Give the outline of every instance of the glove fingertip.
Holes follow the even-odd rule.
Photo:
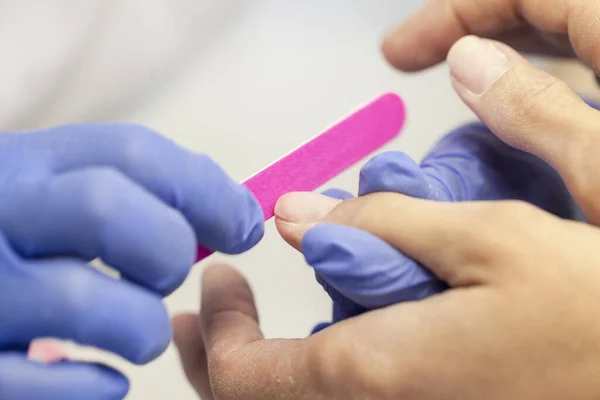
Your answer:
[[[159,327],[161,332],[156,334],[156,337],[147,341],[147,343],[140,343],[138,350],[130,361],[137,365],[145,365],[156,359],[166,351],[173,337],[172,325],[167,326],[162,322]],[[150,324],[145,328],[153,328]]]
[[[401,152],[387,152],[375,157],[366,164],[362,169],[360,173],[359,192],[359,196],[377,192],[395,192],[418,198],[427,198],[430,190],[427,178],[421,169],[419,165],[406,154]]]
[[[436,294],[443,290],[440,281],[417,262],[399,252],[387,243],[372,234],[350,227],[322,224],[309,231],[305,236],[303,243],[303,251],[306,259],[316,272],[317,279],[338,307],[341,315],[345,317],[356,315],[369,309],[374,309],[405,301],[414,301]]]
[[[227,237],[221,248],[216,250],[229,254],[239,254],[249,250],[257,244],[264,237],[264,214],[258,201],[250,191],[246,187],[240,186],[244,193],[245,198],[243,202],[243,206],[236,209],[229,210],[229,212],[238,214],[236,225],[237,229],[233,231],[231,237]]]

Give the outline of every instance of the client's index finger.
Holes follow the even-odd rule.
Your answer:
[[[405,123],[406,117],[405,103],[397,94],[388,93],[381,96],[355,112],[337,124],[321,133],[252,176],[243,182],[257,199],[261,207],[266,221],[273,217],[275,204],[280,197],[289,192],[313,191],[391,141],[399,135]],[[214,252],[201,246],[198,249],[197,261],[201,261]]]

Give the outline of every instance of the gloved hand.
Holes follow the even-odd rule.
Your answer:
[[[375,157],[364,166],[360,174],[359,196],[377,192],[396,192],[419,198],[449,202],[480,200],[518,199],[531,203],[560,217],[570,219],[581,219],[581,214],[560,176],[546,163],[537,157],[508,146],[495,136],[480,122],[461,127],[444,137],[418,165],[403,152],[388,152]],[[368,310],[384,307],[395,303],[422,299],[443,291],[447,286],[413,260],[405,256],[380,239],[366,232],[326,224],[310,234],[303,244],[299,243],[296,235],[285,220],[294,220],[278,205],[278,228],[284,239],[303,252],[308,264],[314,268],[317,279],[334,302],[333,322],[360,314]],[[330,190],[323,194],[342,200],[353,196],[340,190]],[[326,323],[316,326],[314,333],[330,325]],[[289,204],[285,209],[294,209]]]
[[[256,201],[246,188],[234,182],[208,157],[192,153],[142,127],[116,124],[66,126],[40,132],[0,134],[0,324],[0,399],[5,400],[38,400],[122,399],[128,390],[127,379],[116,371],[100,365],[71,362],[44,364],[27,359],[25,352],[30,342],[38,337],[53,337],[93,346],[115,353],[136,364],[147,363],[162,353],[170,342],[172,330],[167,312],[161,300],[181,284],[194,262],[198,242],[210,249],[226,253],[241,253],[256,244],[263,235],[262,213]],[[99,258],[119,272],[122,279],[114,279],[88,266],[85,261]]]

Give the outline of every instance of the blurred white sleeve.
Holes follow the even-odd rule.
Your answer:
[[[0,130],[29,129],[52,124],[117,117],[127,109],[160,89],[160,85],[174,75],[199,53],[202,46],[212,41],[218,32],[221,18],[243,2],[232,0],[0,0]]]

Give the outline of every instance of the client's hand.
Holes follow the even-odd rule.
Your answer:
[[[600,3],[594,1],[564,0],[429,0],[421,9],[389,33],[383,45],[383,51],[388,60],[396,67],[405,71],[419,71],[444,61],[451,47],[461,38],[468,35],[476,35],[501,41],[521,52],[562,57],[578,57],[600,73],[600,37],[594,33],[597,29],[597,18],[600,13]]]
[[[600,114],[570,91],[563,82],[537,69],[513,50],[500,43],[468,37],[459,41],[450,53],[448,60],[457,92],[496,136],[489,135],[486,129],[476,125],[453,134],[443,140],[419,168],[402,155],[383,155],[378,167],[376,160],[366,167],[367,173],[362,174],[361,193],[390,190],[428,199],[462,201],[466,200],[515,199],[524,200],[564,218],[585,219],[595,224],[600,223],[600,208],[597,201],[600,165],[597,153],[600,143]],[[343,272],[339,266],[320,265],[315,272],[341,310],[333,321],[371,309],[401,301],[419,299],[439,291],[438,282],[408,258],[393,253],[379,240],[365,237],[365,233],[355,232],[351,256]],[[285,238],[291,235],[280,221],[279,230]],[[341,237],[328,234],[323,240],[337,241]],[[574,201],[582,208],[582,214],[576,209]],[[285,220],[286,216],[280,209],[279,217]],[[395,157],[398,161],[390,163]]]
[[[375,157],[364,166],[360,173],[359,196],[377,192],[395,192],[418,198],[449,202],[514,199],[526,201],[563,218],[578,219],[581,215],[559,174],[549,165],[534,155],[515,149],[501,141],[483,124],[475,123],[460,127],[442,138],[419,165],[403,152],[389,152]],[[365,311],[404,301],[421,299],[444,290],[446,285],[411,259],[390,248],[388,244],[371,236],[365,232],[353,231],[347,239],[333,234],[322,237],[326,243],[344,240],[354,243],[348,250],[345,266],[323,263],[312,263],[317,279],[332,299],[334,304],[333,322],[359,314]],[[285,222],[286,214],[305,204],[301,197],[297,203],[277,207],[277,226],[282,236],[299,250],[299,243]],[[329,190],[324,193],[329,197],[344,200],[353,196],[338,190]],[[310,249],[306,249],[305,256],[311,261]],[[320,324],[315,331],[323,329],[329,324]],[[316,211],[314,217],[320,216]]]
[[[600,298],[600,272],[599,229],[582,223],[565,221],[523,202],[448,203],[415,199],[398,194],[378,193],[343,202],[327,211],[325,199],[302,196],[309,214],[321,206],[325,222],[311,221],[296,210],[295,229],[304,249],[310,249],[314,263],[338,264],[344,272],[353,241],[322,242],[326,235],[352,236],[353,231],[363,230],[386,241],[390,247],[422,263],[454,289],[421,301],[399,304],[343,321],[317,334],[301,340],[264,340],[249,286],[239,274],[226,266],[209,269],[204,277],[201,315],[185,315],[174,319],[175,337],[188,377],[204,400],[335,399],[474,399],[553,399],[590,400],[600,398],[600,345],[600,325],[593,316]]]

